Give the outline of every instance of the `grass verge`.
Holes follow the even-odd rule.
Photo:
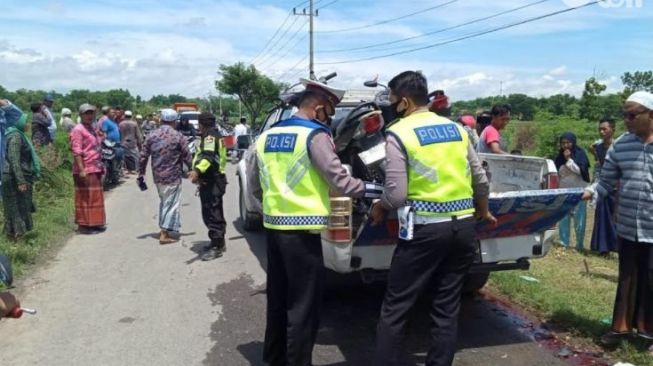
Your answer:
[[[42,162],[42,178],[35,183],[34,201],[37,210],[33,217],[34,225],[34,230],[15,242],[9,239],[4,234],[0,235],[0,253],[4,253],[10,256],[16,277],[24,273],[26,266],[34,264],[37,258],[53,246],[64,242],[71,233],[73,226],[74,192],[71,171],[71,159],[66,134],[58,135],[55,144],[39,152]],[[0,218],[4,225],[4,215],[12,214],[0,209]]]
[[[618,276],[618,264],[616,254],[606,258],[556,246],[545,258],[532,261],[530,270],[525,272],[521,271],[498,272],[492,274],[490,286],[524,308],[535,313],[559,332],[568,333],[570,337],[575,338],[582,343],[598,344],[600,336],[609,330]],[[653,357],[649,355],[644,342],[634,341],[622,345],[608,353],[609,357],[617,360],[626,361],[639,366],[653,366]],[[538,282],[525,280],[522,276],[534,277]]]

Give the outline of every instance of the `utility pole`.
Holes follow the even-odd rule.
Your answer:
[[[222,118],[223,114],[222,105],[221,92],[219,92],[219,108],[220,118]]]
[[[309,10],[308,15],[305,8],[303,9],[302,13],[298,13],[294,7],[293,10],[293,14],[297,16],[309,16],[309,78],[312,80],[316,80],[314,69],[314,17],[318,16],[318,10],[314,10],[314,0],[309,0]]]

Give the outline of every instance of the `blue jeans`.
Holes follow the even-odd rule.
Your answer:
[[[587,202],[581,202],[566,216],[559,222],[559,230],[560,240],[565,247],[569,247],[571,238],[570,237],[571,225],[572,217],[574,222],[574,228],[576,235],[576,249],[580,250],[584,248],[584,241],[586,220]]]

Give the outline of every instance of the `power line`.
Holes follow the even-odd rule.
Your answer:
[[[304,72],[305,72],[305,67],[302,67],[298,69],[298,71],[291,75],[285,78],[287,80],[291,80],[295,79],[299,76]]]
[[[304,23],[300,24],[298,28],[294,31],[290,37],[286,39],[284,43],[278,47],[273,50],[258,61],[259,67],[264,68],[263,64],[264,65],[270,61],[276,56],[284,50],[286,46],[295,39],[304,28],[309,21],[305,21]]]
[[[262,58],[258,61],[255,63],[260,63],[269,56],[269,52],[273,52],[272,50],[275,48],[288,33],[290,29],[292,29],[295,24],[296,24],[298,20],[299,19],[295,17],[292,23],[286,29],[281,36],[278,37],[268,49],[268,53],[264,54]]]
[[[401,16],[381,21],[374,23],[361,26],[346,28],[337,30],[321,31],[315,33],[338,33],[364,29],[393,22],[417,15],[440,8],[453,3],[457,2],[459,0],[450,0],[448,2],[427,8],[411,13]]]
[[[268,47],[275,38],[277,35],[285,25],[292,15],[292,12],[289,12],[287,16],[282,23],[276,30],[273,35],[267,42],[261,51],[250,61],[250,64],[254,64],[257,59],[262,55],[264,51],[266,51]]]
[[[308,37],[308,34],[304,34],[304,36],[303,36],[289,48],[288,48],[284,54],[277,57],[277,60],[270,64],[265,67],[265,69],[269,70],[280,61],[284,59],[291,52],[303,41]]]
[[[326,8],[334,4],[335,3],[336,3],[340,0],[334,0],[318,8],[317,10],[321,10]]]
[[[340,61],[317,63],[320,65],[328,65],[354,63],[379,59],[416,52],[423,50],[437,47],[452,43],[485,35],[503,30],[528,23],[561,14],[569,12],[597,4],[604,0],[596,0],[580,6],[569,8],[554,12],[531,18],[518,22],[494,28],[479,32],[469,34],[464,36],[449,40],[400,52],[396,52],[382,55],[356,59]]]
[[[279,55],[293,40],[295,40],[300,33],[305,27],[309,20],[307,20],[298,27],[292,35],[288,38],[284,44],[278,47],[271,53],[270,53],[265,57],[259,61],[259,66],[261,69],[269,67],[271,65],[263,66],[271,61],[273,64],[277,62],[279,58],[275,59],[275,56]],[[296,46],[297,42],[293,47]]]
[[[279,80],[281,80],[287,75],[297,68],[301,63],[306,61],[309,57],[309,55],[306,55],[290,68],[285,71],[278,79]]]
[[[294,13],[290,10],[288,14],[280,26],[276,30],[261,50],[250,62],[250,64],[254,64],[259,57],[264,54],[264,53],[268,48],[275,38],[283,28]],[[302,6],[308,4],[310,0],[305,0],[295,5],[294,8]],[[322,1],[324,0],[318,0],[318,3]]]
[[[541,0],[529,4],[480,18],[475,19],[461,24],[432,31],[418,35],[392,41],[385,42],[358,47],[354,47],[345,49],[338,49],[318,51],[317,53],[338,53],[365,50],[404,42],[437,34],[456,29],[466,26],[484,21],[531,7],[552,0]]]

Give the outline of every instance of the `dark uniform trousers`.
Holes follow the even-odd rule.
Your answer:
[[[409,313],[422,293],[426,293],[431,299],[431,345],[426,358],[426,366],[448,366],[452,364],[456,348],[458,321],[461,294],[466,275],[475,255],[475,234],[473,217],[459,220],[454,218],[453,221],[415,226],[413,241],[399,241],[394,253],[388,278],[388,282],[377,331],[377,346],[375,366],[390,365],[404,365],[404,356],[401,346]]]
[[[226,191],[227,180],[225,174],[215,174],[210,178],[202,178],[199,187],[199,191],[203,221],[209,230],[208,235],[211,240],[213,245],[217,245],[217,241],[224,239],[226,228],[226,221],[224,217],[223,206],[223,196]]]
[[[319,324],[319,318],[323,292],[325,273],[320,235],[301,231],[283,231],[266,229],[267,239],[267,323],[263,359],[271,366],[311,366],[312,351]]]

